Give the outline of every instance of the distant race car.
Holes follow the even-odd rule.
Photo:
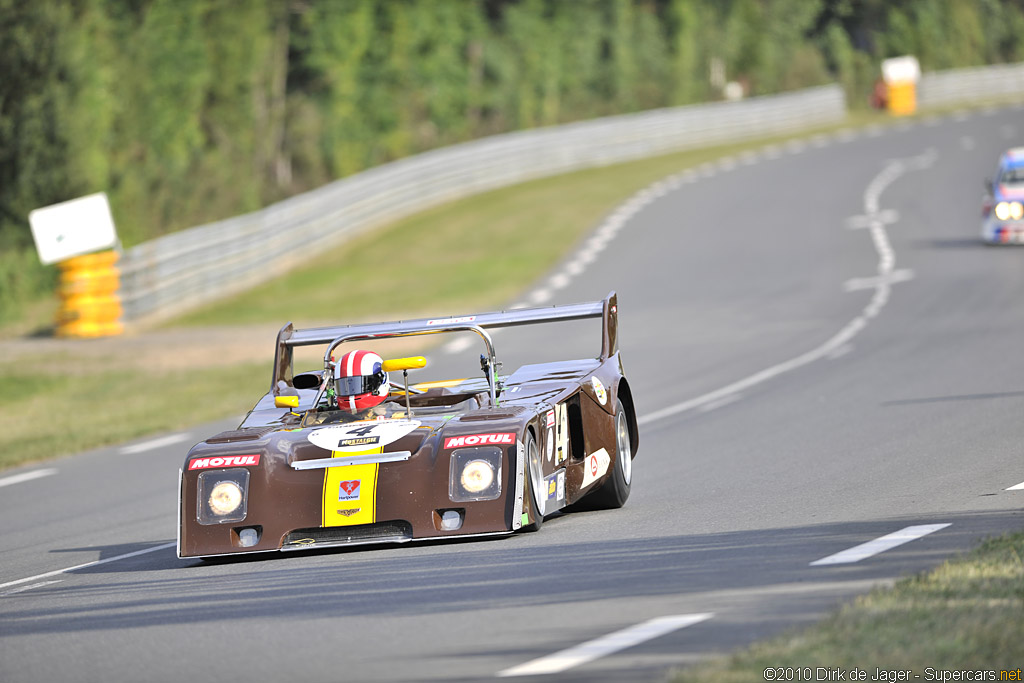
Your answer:
[[[1024,146],[1007,150],[1000,157],[995,178],[986,181],[987,192],[983,204],[982,238],[987,244],[1024,244]]]
[[[604,301],[446,318],[296,330],[289,322],[278,335],[271,388],[236,429],[213,436],[191,448],[180,471],[178,557],[206,557],[244,553],[502,534],[540,529],[545,516],[576,503],[588,508],[620,508],[630,494],[632,461],[639,444],[633,397],[622,369],[617,344],[617,303],[613,292]],[[599,357],[528,365],[501,377],[489,329],[590,318],[601,319],[602,343]],[[479,336],[485,353],[479,356],[483,377],[408,384],[408,371],[426,366],[423,356],[385,360],[372,351],[355,350],[335,359],[336,350],[344,343],[469,331]],[[298,347],[323,346],[323,369],[293,375],[293,354]]]

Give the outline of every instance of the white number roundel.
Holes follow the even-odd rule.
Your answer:
[[[327,427],[313,431],[307,437],[310,442],[319,447],[333,452],[338,451],[344,452],[365,451],[385,446],[401,438],[422,424],[416,420],[395,419],[391,420],[365,421]]]

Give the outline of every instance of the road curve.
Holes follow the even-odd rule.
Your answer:
[[[1020,107],[961,113],[756,149],[665,180],[620,207],[549,276],[524,295],[524,303],[588,301],[618,290],[623,354],[642,424],[632,496],[623,510],[557,515],[539,533],[494,540],[313,553],[211,565],[174,557],[176,472],[187,446],[226,425],[213,424],[119,448],[98,450],[0,476],[0,553],[0,681],[254,680],[349,681],[475,681],[501,678],[571,681],[662,681],[665,671],[813,620],[869,586],[933,566],[986,536],[1024,527],[1024,467],[1019,458],[1024,408],[1024,250],[983,247],[977,239],[982,179],[991,173],[998,154],[1024,137]],[[557,355],[593,351],[593,329],[557,334],[524,328],[500,332],[494,341],[508,371],[529,347]]]

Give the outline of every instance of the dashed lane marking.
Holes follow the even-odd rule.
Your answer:
[[[6,486],[29,481],[40,478],[56,474],[59,470],[52,468],[35,470],[3,478],[0,478],[0,487]]]
[[[539,659],[499,672],[497,677],[509,677],[533,675],[555,674],[667,634],[679,629],[697,624],[713,617],[713,613],[701,613],[660,617],[626,628]]]
[[[815,561],[810,563],[811,566],[819,566],[854,563],[920,538],[950,526],[950,522],[938,524],[911,526],[903,529]]]
[[[157,438],[147,441],[123,447],[118,451],[122,454],[136,454],[189,440],[192,436],[187,433],[178,433]]]

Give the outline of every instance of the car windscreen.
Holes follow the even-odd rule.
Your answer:
[[[1024,165],[1019,166],[1007,167],[1002,170],[999,176],[998,183],[1004,185],[1024,185]]]

